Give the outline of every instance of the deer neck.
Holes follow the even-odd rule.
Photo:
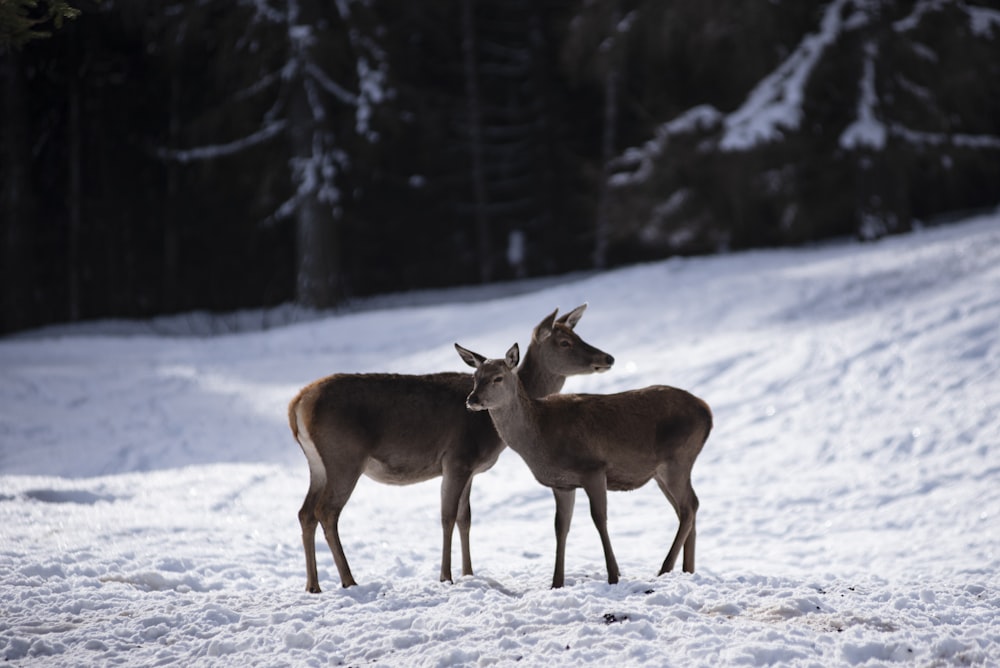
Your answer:
[[[537,401],[529,396],[522,383],[518,383],[518,389],[515,397],[510,401],[502,405],[490,409],[489,412],[499,435],[506,444],[520,454],[530,453],[539,436],[537,425]]]
[[[517,373],[528,396],[535,398],[539,398],[560,392],[565,383],[566,377],[560,374],[556,374],[549,371],[540,363],[533,343],[526,352]]]

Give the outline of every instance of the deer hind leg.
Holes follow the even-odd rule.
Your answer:
[[[323,527],[326,540],[331,550],[343,587],[347,588],[356,584],[351,572],[339,535],[339,520],[342,510],[349,499],[363,470],[363,462],[353,465],[343,466],[329,472],[327,483],[319,500],[316,513]]]
[[[660,468],[654,476],[658,485],[677,513],[679,524],[674,540],[662,565],[658,575],[672,571],[678,557],[683,547],[683,572],[694,573],[695,567],[696,519],[699,502],[690,481],[690,467],[680,463],[672,462]]]
[[[319,494],[318,490],[310,489],[298,514],[302,535],[302,540],[306,564],[307,578],[306,591],[310,593],[320,593],[321,589],[318,580],[315,546],[315,534],[318,522],[316,514],[316,504]]]
[[[576,493],[576,489],[553,489],[556,505],[555,524],[556,542],[556,556],[554,572],[551,588],[561,588],[564,584],[564,567],[566,542],[573,514]]]
[[[612,548],[607,528],[607,485],[605,473],[601,473],[593,476],[585,482],[585,490],[588,494],[592,519],[599,533],[605,558],[609,584],[616,584],[619,579],[619,569]]]
[[[310,472],[310,486],[298,515],[302,534],[302,542],[305,556],[307,577],[306,591],[312,593],[321,593],[318,579],[315,546],[315,533],[318,522],[317,513],[318,505],[327,483],[326,469],[315,445],[305,426],[300,419],[296,438],[307,460]],[[294,418],[298,420],[297,411]]]
[[[451,569],[452,541],[455,525],[459,523],[460,540],[462,544],[463,574],[471,574],[471,557],[468,545],[468,537],[471,520],[471,511],[468,506],[472,475],[469,471],[456,471],[446,467],[443,474],[441,493],[441,520],[443,537],[440,579],[443,582],[452,581]]]

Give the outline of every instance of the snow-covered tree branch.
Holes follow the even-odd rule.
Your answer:
[[[646,191],[648,220],[653,227],[699,215],[694,211],[718,208],[718,201],[692,199],[685,175],[696,169],[721,169],[720,165],[766,164],[762,172],[735,172],[729,181],[763,206],[778,207],[777,226],[786,233],[802,221],[810,203],[796,201],[808,179],[802,169],[821,154],[829,155],[831,175],[839,170],[851,189],[856,189],[858,228],[863,237],[877,236],[908,225],[909,209],[898,179],[887,174],[909,168],[904,161],[922,161],[927,151],[988,152],[995,161],[1000,142],[997,120],[975,115],[974,104],[955,110],[953,87],[942,87],[943,78],[927,79],[928,68],[940,69],[957,56],[956,43],[937,45],[927,26],[945,19],[964,34],[959,48],[979,48],[997,54],[995,38],[1000,31],[1000,11],[953,0],[921,0],[908,9],[891,0],[832,0],[825,3],[815,25],[749,89],[741,103],[727,111],[707,98],[656,127],[648,141],[621,152],[612,162],[611,187]],[[885,224],[872,227],[872,216],[887,216]],[[656,201],[685,202],[662,208]],[[952,164],[954,156],[944,156],[942,165]]]

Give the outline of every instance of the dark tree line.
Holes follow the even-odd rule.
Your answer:
[[[996,206],[1000,195],[1000,13],[983,3],[876,0],[745,2],[738,0],[336,0],[44,1],[12,0],[0,4],[0,79],[3,125],[0,135],[0,243],[2,247],[2,332],[65,320],[113,316],[140,317],[192,309],[228,310],[294,301],[319,308],[371,293],[555,273],[685,253],[796,243],[842,235],[876,238],[956,210]]]

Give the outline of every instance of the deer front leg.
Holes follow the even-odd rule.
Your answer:
[[[606,476],[603,471],[590,476],[584,483],[584,488],[589,498],[590,504],[591,516],[600,536],[605,558],[609,584],[616,584],[619,579],[619,569],[612,548],[607,528],[607,487]]]
[[[556,543],[556,553],[555,568],[551,588],[561,588],[564,584],[564,567],[566,542],[572,518],[575,502],[576,490],[572,488],[568,489],[553,489],[556,505],[555,523]]]
[[[473,575],[473,570],[471,560],[470,533],[471,527],[471,507],[470,500],[472,477],[470,477],[463,490],[459,503],[457,522],[460,538],[462,554],[462,572],[463,576],[469,576]]]
[[[683,556],[683,571],[687,573],[695,573],[695,555],[696,533],[696,521],[694,516],[692,516],[690,531],[684,545]]]
[[[441,522],[443,535],[440,582],[452,581],[451,569],[452,541],[455,526],[458,516],[463,493],[471,484],[471,472],[459,472],[446,468],[443,474],[441,493]],[[465,531],[466,536],[461,537],[463,544],[463,568],[465,564],[467,548],[467,527]],[[464,531],[460,526],[460,535]]]

